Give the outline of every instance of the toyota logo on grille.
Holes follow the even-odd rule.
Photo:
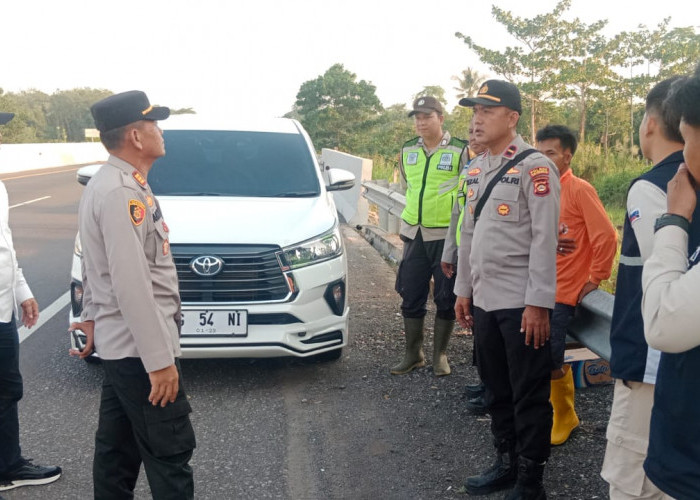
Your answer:
[[[197,275],[209,277],[213,276],[219,273],[223,268],[224,263],[222,259],[218,257],[210,255],[202,255],[204,256],[195,257],[190,263],[190,267]]]

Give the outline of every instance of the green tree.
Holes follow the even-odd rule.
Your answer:
[[[85,140],[85,128],[94,128],[94,122],[90,110],[92,104],[112,94],[110,90],[85,88],[74,89],[56,92],[51,96],[47,113],[47,126],[56,130],[58,135],[57,139],[69,142],[81,142]]]
[[[297,94],[294,112],[298,113],[301,122],[308,132],[317,148],[333,147],[352,152],[354,136],[365,127],[371,126],[372,122],[378,117],[383,108],[375,93],[376,87],[363,79],[357,83],[355,74],[345,69],[342,64],[334,64],[322,75],[313,80],[305,81]]]
[[[551,13],[538,15],[532,18],[517,17],[512,12],[504,10],[494,5],[492,9],[492,13],[497,22],[505,27],[508,32],[518,43],[501,51],[492,50],[478,44],[470,37],[458,32],[456,36],[465,42],[493,72],[514,83],[518,84],[521,91],[526,97],[529,109],[531,142],[534,142],[540,103],[549,98],[562,56],[568,54],[571,34],[567,33],[567,24],[562,21],[562,14],[571,7],[571,0],[560,0]]]
[[[432,86],[424,86],[422,90],[412,96],[412,101],[422,96],[433,96],[445,106],[447,105],[447,101],[445,95],[445,90],[440,86],[430,85]]]
[[[463,69],[461,76],[452,76],[451,78],[457,82],[457,86],[452,88],[457,91],[456,99],[461,99],[467,97],[471,97],[475,95],[486,77],[471,68]]]

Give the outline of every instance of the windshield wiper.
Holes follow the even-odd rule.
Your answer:
[[[297,192],[285,192],[276,194],[270,196],[273,197],[293,198],[296,197],[310,197],[317,196],[319,192],[311,191],[299,191]]]
[[[159,193],[159,196],[228,196],[227,194],[214,192],[169,192],[165,193]]]

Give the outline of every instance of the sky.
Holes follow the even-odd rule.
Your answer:
[[[103,88],[118,92],[136,89],[145,90],[153,103],[177,108],[192,107],[200,114],[226,117],[235,114],[238,118],[282,116],[292,109],[300,85],[319,76],[336,63],[376,86],[376,93],[384,107],[399,103],[410,104],[412,97],[426,85],[440,85],[446,90],[449,110],[456,104],[453,77],[469,67],[494,77],[454,32],[471,35],[476,43],[497,50],[515,42],[491,16],[492,4],[526,18],[552,11],[557,0],[496,0],[489,2],[462,0],[247,0],[129,0],[107,1],[71,0],[26,0],[4,3],[0,7],[0,88],[13,92],[34,88],[48,93],[79,87]],[[564,17],[591,22],[608,18],[607,36],[634,29],[641,23],[653,28],[666,17],[671,17],[671,26],[700,25],[700,3],[686,0],[666,0],[652,3],[635,0],[572,0],[573,5]]]

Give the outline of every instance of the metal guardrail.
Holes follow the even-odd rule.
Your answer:
[[[595,290],[583,298],[581,306],[577,308],[576,315],[569,328],[570,336],[604,359],[609,360],[611,351],[610,342],[610,329],[614,300],[614,296],[602,290]],[[405,196],[397,185],[390,186],[388,182],[373,182],[367,181],[362,184],[366,191],[362,194],[368,201],[377,205],[379,213],[379,227],[390,233],[397,233],[400,215],[405,206]]]

